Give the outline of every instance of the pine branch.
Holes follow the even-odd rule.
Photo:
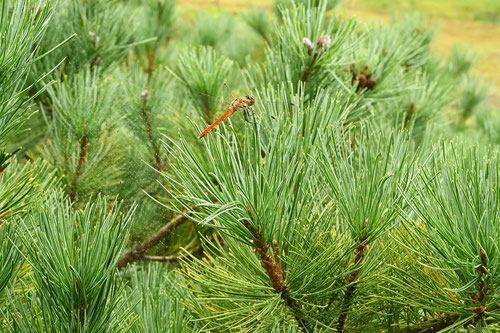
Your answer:
[[[413,101],[411,101],[409,107],[409,109],[404,118],[404,123],[403,127],[406,129],[407,129],[410,121],[414,118],[415,112],[415,102]]]
[[[306,332],[306,326],[303,320],[303,315],[301,310],[302,306],[290,296],[290,292],[285,280],[280,261],[280,252],[276,240],[273,240],[274,252],[274,259],[269,252],[269,246],[265,241],[261,232],[256,229],[249,221],[245,221],[245,226],[255,238],[251,242],[254,247],[254,251],[259,258],[262,266],[265,270],[268,277],[276,293],[280,293],[281,297],[292,311],[299,327],[301,331]],[[248,206],[247,207],[247,211],[254,225],[255,223],[253,215]]]
[[[204,96],[202,96],[202,100],[201,101],[203,106],[205,119],[208,125],[212,123],[212,118],[211,114],[212,114],[209,103],[208,98]]]
[[[147,71],[148,79],[148,83],[151,81],[155,67],[156,67],[156,54],[155,50],[152,50],[151,47],[147,46],[146,49],[146,53],[148,62]]]
[[[153,149],[155,168],[161,172],[165,167],[163,162],[161,159],[160,149],[157,141],[154,135],[153,130],[152,124],[151,120],[147,111],[147,103],[149,96],[149,92],[146,88],[141,95],[143,102],[141,110],[141,114],[146,128],[146,132],[151,145]]]
[[[202,251],[204,249],[200,246],[196,246],[193,250],[189,251],[189,254],[179,254],[164,256],[154,256],[144,255],[142,256],[142,260],[146,261],[167,262],[178,262],[182,260],[198,253]]]
[[[479,290],[477,294],[470,295],[472,299],[477,306],[474,311],[475,315],[471,323],[475,327],[485,316],[485,312],[486,308],[484,300],[486,294],[490,289],[488,284],[487,271],[488,262],[487,259],[486,254],[483,249],[480,249],[480,253],[481,263],[476,269],[476,271],[479,275],[478,283],[479,285]]]
[[[78,181],[82,171],[82,169],[86,161],[88,145],[87,125],[84,125],[83,135],[79,142],[80,150],[79,156],[79,160],[76,168],[75,173],[71,182],[70,191],[70,198],[73,203],[77,199],[78,191]]]
[[[342,311],[337,321],[337,332],[343,332],[348,313],[350,309],[354,297],[354,293],[356,289],[358,283],[357,278],[361,270],[361,267],[351,273],[348,278],[349,284],[345,294],[342,306]],[[369,247],[364,243],[366,239],[362,239],[357,241],[357,246],[355,252],[355,256],[353,262],[353,266],[359,265],[363,262],[365,255],[365,250]]]
[[[154,46],[147,45],[146,48],[146,54],[148,62],[147,70],[148,79],[148,83],[151,82],[152,77],[154,71],[156,67],[156,59],[159,43],[162,42],[157,40],[157,41]],[[157,3],[157,24],[160,28],[163,18],[164,5],[162,0],[158,0]]]
[[[459,316],[457,315],[449,315],[443,314],[438,318],[434,318],[425,320],[424,322],[411,327],[406,328],[401,332],[406,333],[436,333],[454,324],[458,320]]]
[[[304,44],[308,49],[309,56],[314,49],[314,54],[312,59],[308,66],[305,69],[301,77],[301,82],[307,82],[310,75],[314,73],[314,67],[319,56],[324,53],[324,52],[330,45],[332,40],[330,35],[325,35],[320,37],[317,42],[315,46],[312,43],[308,38],[304,38],[303,41]]]
[[[310,63],[306,68],[303,73],[301,77],[301,81],[303,82],[307,82],[314,66],[318,56],[318,54],[319,53],[315,52],[313,57]]]
[[[118,262],[118,268],[121,269],[127,266],[131,262],[144,259],[145,255],[144,255],[148,250],[157,245],[160,241],[171,233],[173,229],[180,225],[188,220],[185,216],[180,214],[172,218],[169,222],[159,229],[150,237],[133,248],[128,252],[121,257]]]
[[[64,61],[62,69],[59,77],[60,83],[64,83],[65,79],[65,74],[69,60],[69,55],[66,55],[66,59]]]
[[[97,64],[101,59],[102,58],[98,55],[96,55],[90,65],[90,69],[93,70]]]

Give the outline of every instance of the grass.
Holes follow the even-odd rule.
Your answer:
[[[500,1],[496,0],[379,0],[346,0],[340,7],[340,12],[347,16],[354,16],[367,21],[389,22],[391,14],[395,11],[414,10],[420,11],[429,17],[431,21],[437,23],[438,31],[434,44],[434,49],[437,53],[447,56],[455,44],[476,51],[480,57],[478,62],[473,71],[482,81],[491,82],[494,94],[490,97],[490,101],[500,108],[500,51],[498,47],[500,43]],[[179,0],[180,4],[190,9],[211,6],[218,6],[231,11],[240,11],[250,6],[263,6],[270,9],[274,1],[270,0]]]
[[[382,11],[401,10],[407,9],[418,10],[436,16],[452,19],[463,20],[477,20],[495,22],[500,23],[500,2],[496,0],[407,0],[351,0],[346,2],[351,5],[368,10]]]

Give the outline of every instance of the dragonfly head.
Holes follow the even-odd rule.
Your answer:
[[[255,98],[253,96],[249,95],[247,96],[246,97],[247,101],[247,105],[250,106],[252,106],[255,102]]]

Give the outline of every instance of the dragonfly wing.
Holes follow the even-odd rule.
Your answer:
[[[230,87],[225,83],[215,95],[211,95],[203,92],[197,92],[200,97],[206,100],[211,107],[210,109],[216,112],[222,110],[226,110],[230,106],[232,102],[235,98],[231,92]]]
[[[227,83],[224,83],[222,89],[224,101],[227,105],[230,105],[232,101],[236,98],[232,92],[232,90]]]

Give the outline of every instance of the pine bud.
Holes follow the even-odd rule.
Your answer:
[[[355,64],[351,64],[351,65],[345,68],[344,67],[344,72],[347,73],[354,73],[355,71]]]
[[[141,94],[141,98],[145,101],[149,99],[149,91],[148,89],[144,89]]]
[[[358,85],[358,89],[365,88],[367,83],[367,80],[366,75],[362,74],[358,75],[358,77],[359,84]]]
[[[486,254],[483,249],[480,249],[480,256],[482,264],[484,267],[488,267],[486,266],[488,265],[487,258]]]
[[[309,38],[305,37],[303,39],[303,43],[307,48],[310,53],[313,50],[314,46],[312,42]]]
[[[92,43],[93,42],[95,41],[96,33],[94,30],[90,30],[89,33],[89,37]]]
[[[375,86],[377,82],[376,78],[371,77],[367,79],[366,84],[366,88],[369,89],[373,89]]]
[[[317,47],[320,48],[327,48],[331,45],[332,41],[332,39],[330,35],[324,35],[319,38],[317,42]]]

